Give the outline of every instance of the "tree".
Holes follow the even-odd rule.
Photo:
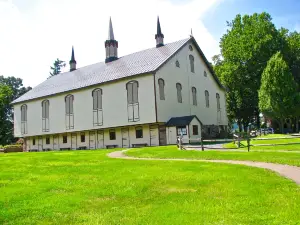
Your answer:
[[[22,79],[13,77],[8,77],[0,76],[0,99],[1,103],[0,110],[0,144],[5,145],[5,144],[9,144],[15,140],[13,134],[13,109],[11,104],[10,103],[24,94],[28,91],[32,89],[31,87],[25,87],[24,88]]]
[[[63,61],[57,58],[54,62],[53,64],[53,68],[52,66],[50,67],[51,71],[50,72],[50,77],[53,76],[57,75],[57,74],[61,73],[61,69],[65,67],[66,65],[67,64]]]
[[[229,117],[235,118],[238,121],[239,125],[243,124],[246,129],[249,123],[255,119],[259,127],[258,91],[260,87],[261,75],[266,66],[269,59],[278,51],[282,48],[283,38],[275,27],[269,14],[266,13],[256,14],[243,16],[237,15],[233,21],[227,22],[228,28],[227,32],[222,37],[220,42],[221,56],[215,56],[214,59],[215,64],[214,68],[222,83],[229,88],[227,95],[227,109]]]
[[[299,94],[297,89],[297,85],[291,72],[287,64],[283,59],[282,55],[278,52],[269,60],[267,65],[262,75],[261,82],[261,86],[259,90],[259,107],[262,112],[269,117],[275,120],[277,120],[280,125],[281,132],[283,132],[284,119],[294,114],[295,106],[299,104]]]

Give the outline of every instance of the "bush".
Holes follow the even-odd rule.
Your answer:
[[[7,145],[5,146],[4,147],[4,153],[17,152],[23,152],[23,148],[22,145]]]

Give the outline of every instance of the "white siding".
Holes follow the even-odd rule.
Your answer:
[[[189,45],[187,45],[179,51],[171,60],[156,73],[155,78],[156,83],[157,109],[158,122],[166,122],[172,117],[192,115],[196,115],[204,125],[222,125],[227,125],[227,117],[225,109],[225,91],[219,87],[198,53],[195,46],[193,46],[193,51],[189,51]],[[165,85],[165,100],[160,100],[159,96],[158,79],[163,78]],[[221,119],[219,124],[217,120],[217,108],[216,93],[220,94],[221,115]],[[177,94],[176,83],[180,83],[182,86],[182,103],[178,103],[177,98]],[[197,88],[197,106],[193,105],[192,87]],[[204,91],[208,89],[210,100],[210,104],[209,108],[206,108]],[[191,53],[194,57],[194,66],[195,71],[193,74],[190,69],[190,63],[189,56]],[[176,60],[178,60],[180,64],[180,68],[176,67]],[[207,77],[204,76],[204,71],[206,71]]]
[[[153,74],[142,76],[120,81],[104,84],[90,88],[62,94],[32,101],[26,102],[27,108],[28,132],[25,136],[33,136],[60,133],[80,131],[132,125],[136,124],[155,123],[156,121],[155,108]],[[126,83],[133,80],[137,80],[139,85],[138,89],[139,113],[140,120],[136,122],[128,122],[127,103],[127,96]],[[93,104],[92,91],[96,88],[101,88],[103,92],[103,126],[94,127],[93,122]],[[65,96],[69,94],[74,95],[74,129],[66,130],[65,115]],[[41,102],[46,99],[48,99],[50,103],[49,108],[49,114],[50,132],[42,132],[42,111]],[[21,131],[21,112],[20,108],[23,103],[14,105],[15,116],[14,117],[14,133],[16,137],[22,136]],[[71,140],[68,139],[68,144],[62,144],[62,140],[60,141],[61,147],[70,147]]]
[[[194,118],[189,125],[190,142],[200,142],[200,140],[199,140],[201,137],[201,125],[197,119],[195,118]],[[193,125],[197,125],[198,127],[198,135],[193,135]]]

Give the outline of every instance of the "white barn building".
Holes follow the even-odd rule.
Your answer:
[[[61,73],[48,79],[13,102],[14,108],[14,136],[25,138],[25,147],[27,151],[59,150],[68,149],[97,149],[115,147],[134,147],[146,145],[151,146],[175,144],[177,135],[182,133],[186,138],[193,139],[204,137],[215,137],[220,136],[226,132],[228,123],[226,114],[225,99],[225,90],[214,73],[203,53],[193,37],[164,45],[164,36],[161,31],[159,20],[157,22],[156,47],[118,58],[118,43],[114,37],[112,24],[110,19],[108,40],[105,41],[106,57],[105,61],[81,68],[77,68],[73,48],[70,63],[70,72]]]

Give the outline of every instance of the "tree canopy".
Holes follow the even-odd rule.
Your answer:
[[[299,103],[299,94],[297,90],[297,85],[291,72],[287,64],[283,59],[282,55],[278,52],[269,60],[267,65],[262,75],[261,82],[261,86],[259,90],[259,107],[262,112],[266,115],[278,120],[282,132],[283,130],[283,123],[284,119],[288,117],[293,116],[295,108]]]
[[[50,77],[58,74],[61,73],[61,69],[65,67],[66,65],[65,61],[63,61],[57,58],[54,62],[53,64],[54,65],[50,67],[51,71],[48,73],[50,73]]]

